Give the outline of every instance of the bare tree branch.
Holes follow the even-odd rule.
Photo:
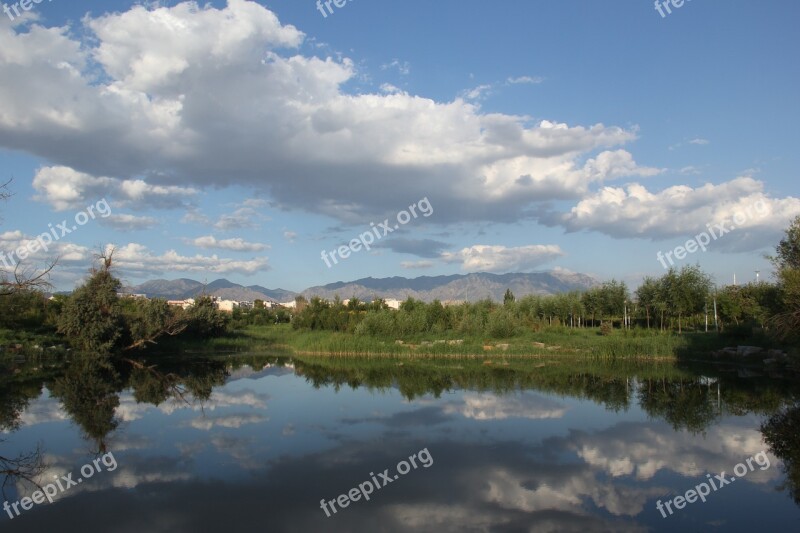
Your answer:
[[[57,264],[58,258],[46,264],[44,269],[38,272],[30,268],[26,268],[19,264],[15,265],[11,280],[4,276],[5,272],[0,270],[0,297],[9,295],[26,290],[44,290],[52,288],[50,281],[50,273]]]
[[[36,480],[43,474],[47,467],[44,461],[43,454],[40,447],[38,445],[35,450],[27,454],[21,455],[15,458],[7,458],[0,455],[0,475],[4,476],[3,482],[1,486],[3,497],[6,498],[5,488],[8,483],[18,480],[22,480],[31,484],[41,490],[41,486]]]

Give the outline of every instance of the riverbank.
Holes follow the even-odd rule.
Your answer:
[[[172,343],[169,338],[158,346],[159,351],[212,352],[268,351],[277,355],[347,356],[357,357],[382,356],[415,358],[428,357],[530,358],[560,356],[613,359],[619,358],[656,360],[699,359],[713,359],[712,354],[737,342],[714,333],[663,333],[656,330],[618,330],[603,336],[598,329],[587,329],[553,327],[537,332],[527,332],[501,339],[489,339],[482,337],[457,336],[450,333],[406,336],[392,339],[338,332],[298,330],[287,324],[264,326],[248,326],[223,337],[203,341]],[[747,341],[768,348],[772,347],[765,337]]]

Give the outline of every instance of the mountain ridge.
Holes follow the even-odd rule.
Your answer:
[[[225,299],[243,301],[260,299],[277,302],[288,302],[301,295],[307,298],[317,296],[331,300],[337,295],[343,298],[358,298],[365,301],[379,298],[404,300],[409,297],[426,301],[439,300],[466,300],[473,301],[486,298],[501,302],[505,291],[509,288],[518,298],[529,294],[546,295],[591,288],[601,283],[595,278],[585,274],[554,270],[542,272],[495,274],[486,272],[409,278],[398,276],[383,278],[370,277],[310,287],[299,293],[283,289],[270,289],[258,285],[244,286],[221,278],[206,284],[185,278],[174,280],[156,279],[134,286],[125,288],[125,292],[143,294],[153,298],[162,298],[178,300],[195,297],[203,293]]]

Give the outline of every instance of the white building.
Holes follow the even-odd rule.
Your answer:
[[[214,302],[217,309],[224,312],[232,312],[235,308],[239,306],[238,302],[230,300],[218,300]]]
[[[166,303],[171,306],[178,306],[185,310],[191,307],[195,304],[195,300],[192,298],[182,300],[170,300]]]
[[[402,302],[402,301],[395,299],[386,299],[385,302],[387,306],[391,309],[397,310],[399,309]]]

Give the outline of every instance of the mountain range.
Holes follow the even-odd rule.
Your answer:
[[[576,290],[584,290],[600,284],[597,279],[587,275],[562,271],[496,274],[488,273],[477,273],[442,276],[424,276],[410,279],[402,277],[380,278],[365,278],[348,282],[338,282],[309,288],[299,293],[282,289],[270,289],[257,285],[245,286],[221,279],[206,284],[190,279],[165,280],[161,279],[126,288],[125,292],[144,294],[149,297],[179,300],[194,297],[203,293],[229,300],[248,301],[259,299],[278,302],[287,302],[302,294],[306,298],[317,296],[331,300],[337,295],[344,299],[355,297],[367,301],[378,298],[403,300],[410,297],[429,302],[435,300],[465,300],[474,301],[485,298],[502,301],[505,291],[509,289],[518,297],[531,294],[547,295]]]

